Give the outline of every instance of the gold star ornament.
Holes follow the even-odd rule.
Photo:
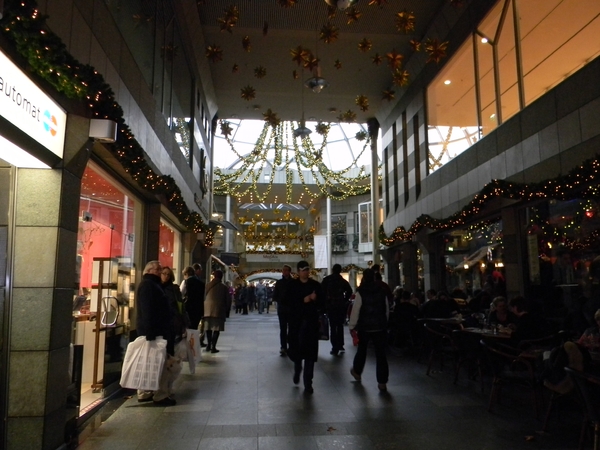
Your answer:
[[[230,136],[233,130],[229,122],[225,121],[223,121],[222,123],[221,121],[220,128],[221,134],[227,138]]]
[[[409,77],[409,73],[405,70],[397,69],[393,72],[393,83],[398,86],[404,86],[408,84]]]
[[[263,115],[264,121],[266,122],[274,128],[278,126],[280,122],[280,119],[278,118],[276,113],[272,112],[273,111],[269,108]]]
[[[385,100],[390,101],[394,99],[395,97],[395,91],[391,90],[384,90],[382,93],[382,99]]]
[[[206,47],[205,55],[211,62],[215,63],[219,61],[222,61],[223,57],[223,52],[221,48],[215,44]]]
[[[256,78],[261,79],[265,77],[267,73],[266,68],[262,66],[259,66],[254,69],[254,74]]]
[[[403,55],[399,53],[395,50],[393,50],[393,51],[386,54],[386,58],[389,66],[394,70],[398,69],[401,67],[404,57]]]
[[[415,18],[414,13],[404,10],[396,14],[396,24],[397,30],[406,34],[415,30]]]
[[[346,110],[348,111],[341,113],[338,117],[338,121],[343,122],[350,123],[355,122],[356,118],[357,117],[355,112],[351,110]]]
[[[319,38],[327,44],[335,42],[339,36],[339,29],[330,23],[329,22],[321,28]]]
[[[309,51],[300,46],[299,46],[294,49],[291,49],[290,53],[292,57],[292,61],[296,62],[298,65],[302,65],[309,54]]]
[[[358,47],[361,52],[368,52],[372,47],[372,43],[369,39],[365,38],[358,43]]]
[[[242,45],[243,49],[247,52],[250,52],[251,50],[251,44],[249,36],[246,35],[242,40]]]
[[[355,102],[358,107],[359,105],[359,107],[361,111],[366,112],[369,108],[369,103],[368,98],[364,95],[360,95],[356,97]]]
[[[342,64],[339,59],[336,59],[334,63],[334,67],[339,70],[340,69],[342,68]]]
[[[448,41],[443,42],[439,42],[438,39],[428,39],[425,43],[425,51],[429,56],[427,62],[432,62],[439,63],[442,59],[446,57],[446,53],[447,47],[449,43]]]
[[[379,65],[382,63],[383,59],[379,53],[377,53],[371,58],[374,65]]]
[[[350,10],[346,11],[347,21],[347,25],[349,25],[353,23],[358,21],[362,15],[362,13],[355,8],[353,6]]]
[[[241,98],[242,98],[247,101],[253,100],[256,96],[256,91],[251,85],[247,85],[241,89]]]

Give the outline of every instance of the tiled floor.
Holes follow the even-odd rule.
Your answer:
[[[247,316],[232,315],[218,344],[221,353],[205,355],[194,375],[190,375],[186,365],[176,384],[177,406],[165,408],[138,402],[135,397],[110,402],[80,434],[78,449],[144,450],[159,449],[245,450],[380,449],[467,449],[493,450],[532,449],[576,449],[581,422],[576,407],[564,408],[552,420],[549,434],[539,432],[542,423],[534,418],[528,395],[511,392],[493,414],[487,412],[489,380],[484,395],[479,391],[479,384],[462,377],[455,387],[450,369],[425,376],[426,366],[392,348],[389,358],[391,374],[387,393],[378,392],[374,371],[374,355],[370,355],[361,385],[354,381],[348,371],[355,351],[348,336],[345,355],[337,357],[331,356],[329,342],[321,342],[319,360],[315,368],[314,395],[305,397],[302,387],[292,384],[292,363],[279,355],[277,315],[253,313]]]

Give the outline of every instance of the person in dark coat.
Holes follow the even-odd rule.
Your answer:
[[[300,381],[300,376],[303,371],[303,377],[305,393],[312,394],[313,390],[312,383],[315,363],[318,357],[319,337],[319,315],[323,308],[324,304],[322,291],[320,283],[308,277],[311,271],[307,261],[301,261],[297,264],[298,276],[290,285],[290,316],[288,342],[288,356],[294,363],[293,383],[297,385]]]
[[[205,283],[203,282],[195,276],[195,272],[193,267],[189,266],[183,270],[184,281],[181,289],[184,299],[186,310],[188,314],[191,329],[199,329],[200,322],[204,314]],[[203,330],[200,330],[201,334],[200,339],[202,347],[205,347]]]
[[[350,330],[356,330],[358,334],[358,347],[350,373],[356,381],[361,381],[361,375],[365,365],[368,345],[371,340],[374,344],[376,355],[376,376],[379,390],[386,391],[389,374],[389,368],[386,355],[387,325],[389,314],[389,306],[386,293],[376,281],[375,274],[371,269],[364,269],[360,286],[355,295],[354,304],[349,323]]]
[[[280,356],[287,356],[288,342],[289,320],[290,311],[289,288],[292,281],[291,274],[292,267],[284,263],[282,270],[282,278],[276,281],[273,294],[273,299],[276,303],[280,330]]]
[[[174,354],[174,345],[172,329],[172,316],[168,298],[165,294],[161,284],[162,267],[159,261],[149,261],[144,269],[142,280],[138,287],[136,295],[136,324],[138,336],[145,336],[147,341],[152,341],[161,336],[167,340],[167,353]],[[138,390],[138,402],[152,401],[156,404],[164,406],[172,406],[176,404],[175,400],[170,398],[167,389],[159,389],[157,392]],[[165,376],[165,367],[161,379]]]
[[[175,283],[174,284],[175,278],[173,271],[170,267],[166,266],[162,268],[161,275],[161,280],[163,289],[169,301],[170,308],[171,310],[172,322],[171,332],[173,336],[173,340],[175,344],[182,340],[189,325],[188,321],[186,320],[187,314],[186,314],[182,296],[179,285]],[[168,350],[174,350],[168,348],[167,350],[171,355],[173,353]]]
[[[332,347],[330,354],[336,356],[340,353],[345,352],[344,345],[344,324],[346,317],[348,306],[352,293],[352,289],[349,283],[341,275],[341,264],[334,264],[332,268],[332,274],[325,277],[322,283],[322,288],[325,298],[325,306],[327,315],[329,319],[330,333],[330,340]]]

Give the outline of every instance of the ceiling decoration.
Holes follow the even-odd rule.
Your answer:
[[[249,195],[253,198],[253,202],[264,203],[272,193],[277,171],[285,173],[286,195],[285,203],[293,203],[292,194],[292,184],[301,184],[308,198],[313,199],[326,196],[339,200],[355,195],[360,195],[370,191],[370,174],[362,167],[357,167],[357,162],[365,151],[370,151],[371,140],[365,131],[357,133],[356,138],[364,143],[362,148],[345,169],[333,171],[323,162],[323,152],[327,145],[327,138],[330,128],[329,124],[322,123],[317,125],[317,133],[324,137],[318,149],[308,135],[298,139],[293,132],[304,125],[297,122],[279,121],[272,112],[265,115],[265,124],[253,150],[247,155],[240,154],[236,149],[230,137],[232,126],[225,121],[220,121],[220,128],[231,150],[242,163],[239,168],[227,170],[215,169],[214,191],[219,195],[230,195],[238,199]],[[311,173],[311,180],[304,179],[307,173]]]
[[[467,1],[449,0],[319,0],[232,0],[231,5],[224,7],[222,2],[198,1],[198,11],[204,36],[205,48],[221,118],[237,117],[245,119],[259,119],[267,108],[283,120],[296,120],[300,116],[299,103],[290,100],[298,94],[296,80],[306,81],[297,68],[307,69],[317,78],[319,69],[329,67],[337,70],[324,73],[330,86],[316,98],[307,99],[305,115],[323,123],[331,120],[330,110],[344,111],[337,119],[362,123],[377,115],[378,109],[384,104],[399,97],[393,86],[405,88],[415,75],[406,64],[412,57],[419,57],[422,63],[439,64],[446,56],[448,42],[426,35],[427,29],[434,18],[444,10],[461,9]],[[264,108],[258,112],[248,104],[248,96],[236,96],[234,91],[252,85],[251,79],[268,80],[254,86],[254,97]],[[358,107],[355,100],[360,96],[368,99],[368,108]]]

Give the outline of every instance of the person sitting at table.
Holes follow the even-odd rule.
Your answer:
[[[549,335],[551,330],[547,321],[540,315],[529,312],[527,300],[521,296],[516,296],[509,301],[509,309],[516,317],[514,324],[509,324],[509,328],[513,330],[511,334],[511,341],[515,346],[524,341],[542,338]]]
[[[508,303],[505,297],[499,296],[494,298],[491,304],[491,310],[488,316],[487,323],[490,325],[501,325],[505,327],[516,322],[517,318],[508,308]]]
[[[454,299],[450,297],[448,293],[444,292],[439,292],[436,299],[433,299],[425,303],[422,308],[422,315],[426,318],[449,318],[459,313],[460,308]]]

